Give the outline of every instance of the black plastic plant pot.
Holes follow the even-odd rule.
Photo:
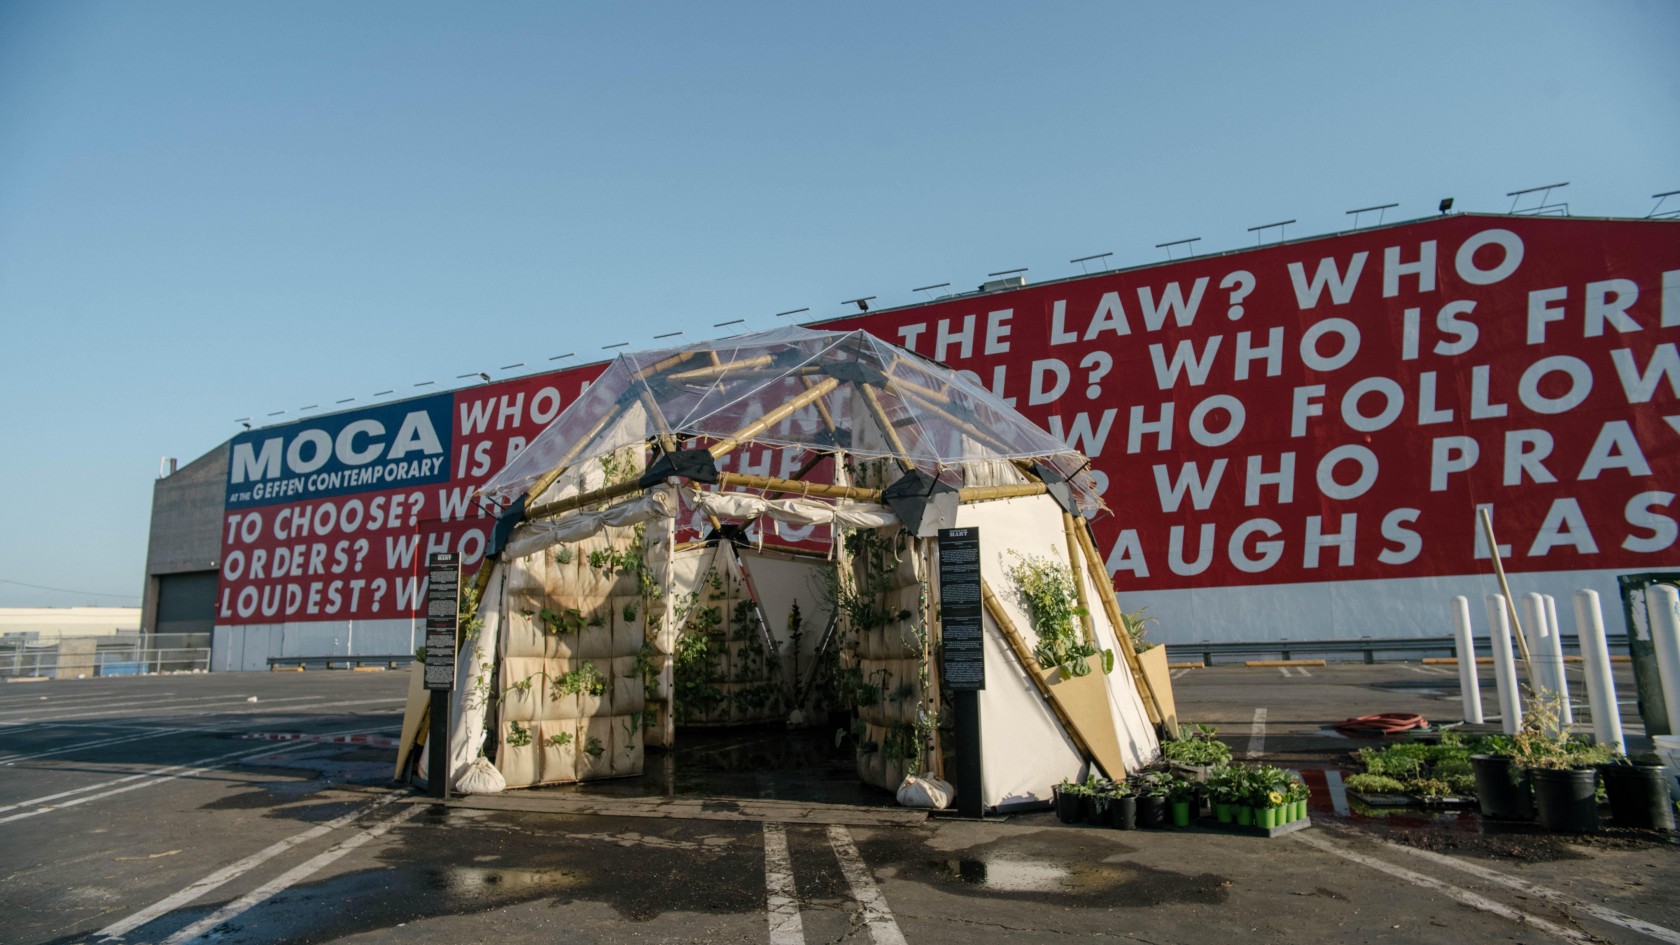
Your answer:
[[[1058,820],[1063,823],[1077,823],[1082,820],[1083,808],[1081,796],[1067,793],[1060,790],[1054,790],[1054,805]]]
[[[1471,760],[1481,812],[1486,817],[1511,820],[1532,820],[1534,816],[1532,791],[1526,779],[1514,779],[1512,760],[1505,755],[1471,755]]]
[[[1666,782],[1666,767],[1659,765],[1637,765],[1607,764],[1599,767],[1598,772],[1603,779],[1613,824],[1621,828],[1672,830],[1676,827]]]
[[[1165,797],[1145,795],[1137,798],[1136,815],[1137,826],[1145,828],[1162,828],[1166,825],[1167,811],[1167,802]]]
[[[1093,796],[1085,796],[1082,808],[1084,821],[1089,825],[1107,826],[1109,822],[1108,810],[1113,801],[1106,798],[1100,800]]]
[[[1111,799],[1108,810],[1111,826],[1117,829],[1127,830],[1136,829],[1137,823],[1138,799],[1134,796],[1125,796]]]
[[[1533,786],[1535,804],[1541,825],[1548,831],[1564,833],[1590,833],[1598,830],[1598,814],[1596,797],[1597,772],[1594,768],[1569,768],[1565,769],[1529,769],[1529,776]]]

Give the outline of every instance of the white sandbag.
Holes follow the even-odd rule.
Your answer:
[[[946,809],[954,797],[954,788],[949,782],[936,778],[911,775],[906,777],[897,792],[897,802],[902,806],[914,808]]]
[[[487,758],[481,756],[474,761],[457,781],[455,789],[458,794],[469,795],[491,794],[503,792],[506,787],[505,778]]]

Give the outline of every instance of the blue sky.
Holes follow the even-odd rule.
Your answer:
[[[162,455],[191,461],[237,431],[236,418],[354,397],[571,351],[590,361],[607,345],[680,329],[703,338],[734,317],[762,329],[787,308],[838,316],[844,299],[877,294],[880,306],[916,302],[912,288],[1026,266],[1035,280],[1077,274],[1072,258],[1111,250],[1124,266],[1162,259],[1154,243],[1200,235],[1202,252],[1252,245],[1248,227],[1294,217],[1289,237],[1347,229],[1351,208],[1399,201],[1389,220],[1429,215],[1445,195],[1466,211],[1506,212],[1511,190],[1559,181],[1575,215],[1645,216],[1653,193],[1680,188],[1680,4],[1670,3],[886,4],[37,3],[0,1],[0,548],[0,607],[139,604],[153,484]]]

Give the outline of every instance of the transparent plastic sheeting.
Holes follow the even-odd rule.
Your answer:
[[[481,493],[507,505],[559,465],[575,471],[587,461],[630,447],[641,448],[665,434],[681,444],[708,445],[730,438],[770,413],[823,385],[831,389],[744,440],[757,446],[825,453],[838,450],[865,459],[901,455],[927,474],[960,485],[963,464],[1003,459],[1037,461],[1067,479],[1080,506],[1090,513],[1102,508],[1083,456],[1032,423],[986,389],[950,369],[861,331],[825,332],[793,327],[680,347],[623,354],[509,464],[484,485]]]

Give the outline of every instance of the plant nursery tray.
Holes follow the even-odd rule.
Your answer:
[[[1242,836],[1248,836],[1264,838],[1274,838],[1303,830],[1312,826],[1311,817],[1305,818],[1275,827],[1246,826],[1235,823],[1222,823],[1212,817],[1203,817],[1198,822],[1198,826],[1214,831]]]
[[[1401,794],[1380,794],[1349,791],[1349,796],[1368,806],[1376,808],[1419,808],[1431,810],[1441,810],[1475,808],[1479,807],[1479,801],[1473,797],[1425,797]]]

